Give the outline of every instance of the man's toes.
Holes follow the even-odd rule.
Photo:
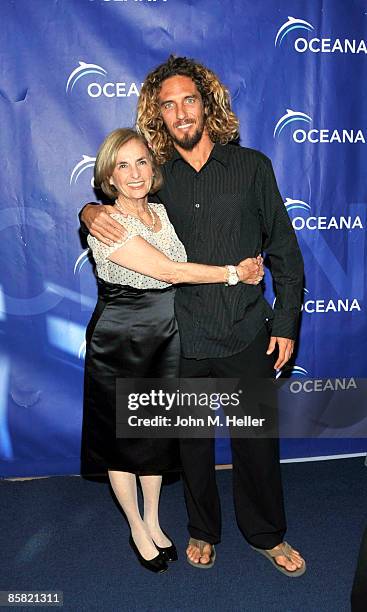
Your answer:
[[[303,558],[299,555],[300,556],[294,556],[293,555],[292,560],[298,568],[302,567],[304,563],[304,562]]]
[[[303,559],[299,553],[293,550],[292,551],[291,556],[291,560],[293,564],[295,564],[299,569],[304,564],[304,560]]]
[[[287,558],[281,555],[279,555],[275,557],[275,562],[282,567],[286,567],[287,559]]]
[[[298,558],[294,555],[292,553],[292,558],[290,561],[287,557],[283,556],[277,556],[276,559],[277,564],[283,567],[285,567],[286,570],[291,571],[295,571],[301,567],[303,567],[302,566],[304,562],[302,558]]]
[[[206,544],[200,552],[200,548],[192,545],[189,545],[186,550],[187,557],[194,563],[199,563],[203,565],[207,565],[210,561],[211,556],[212,552],[212,548],[210,544]]]
[[[211,546],[209,545],[205,545],[207,546],[204,546],[202,555],[200,557],[200,563],[203,564],[207,564],[210,562],[211,550]]]
[[[200,552],[198,548],[191,546],[187,548],[187,555],[192,562],[198,563],[200,558]]]
[[[285,568],[289,571],[294,571],[299,568],[298,567],[297,564],[292,561],[290,561],[287,559],[285,564]]]

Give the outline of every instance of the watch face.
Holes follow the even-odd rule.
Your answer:
[[[239,278],[235,266],[226,266],[228,271],[228,274],[227,285],[231,286],[235,285],[239,282]]]

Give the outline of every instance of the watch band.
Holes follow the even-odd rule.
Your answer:
[[[227,273],[227,278],[225,284],[228,286],[233,286],[238,284],[239,280],[239,278],[237,272],[236,267],[232,265],[226,265]]]

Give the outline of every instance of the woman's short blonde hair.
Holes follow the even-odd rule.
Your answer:
[[[111,132],[104,140],[98,151],[94,169],[94,184],[97,189],[101,189],[110,199],[115,199],[118,193],[115,187],[110,184],[109,180],[112,175],[115,168],[118,152],[121,147],[132,140],[137,140],[143,144],[147,148],[148,156],[151,161],[153,170],[153,181],[150,193],[154,193],[159,190],[163,183],[163,179],[161,171],[144,137],[139,134],[134,130],[129,128],[120,128]]]

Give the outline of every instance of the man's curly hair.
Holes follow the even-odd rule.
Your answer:
[[[163,163],[171,158],[174,150],[172,139],[168,132],[162,119],[158,97],[163,81],[176,75],[188,76],[195,84],[202,98],[205,116],[205,125],[211,140],[223,144],[239,138],[239,121],[231,109],[229,92],[212,71],[201,64],[189,58],[170,55],[167,61],[159,66],[147,75],[138,100],[136,127],[150,145],[159,164]]]

